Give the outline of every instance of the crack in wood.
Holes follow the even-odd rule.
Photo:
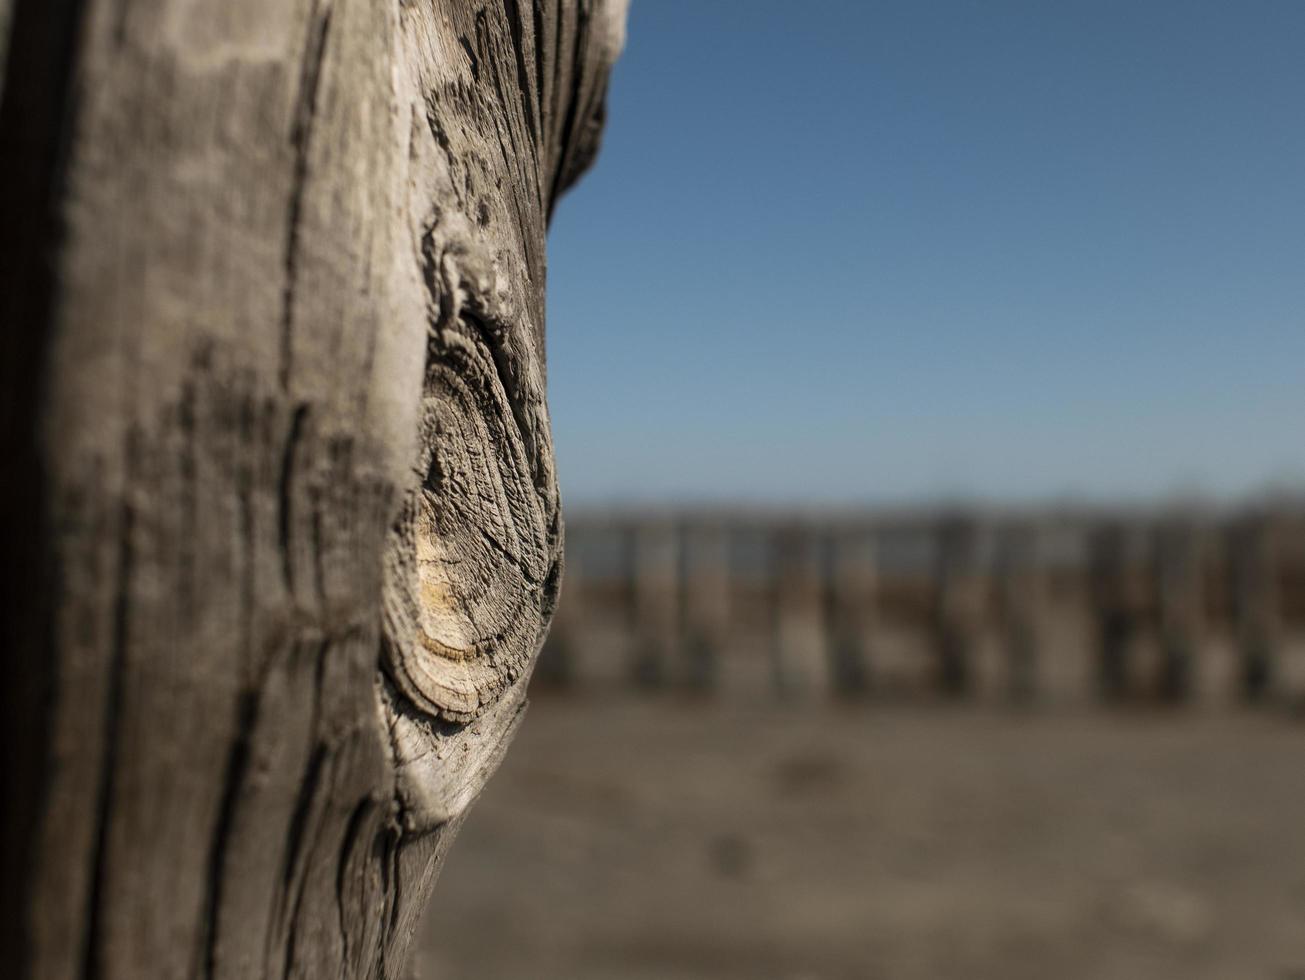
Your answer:
[[[135,513],[125,498],[120,507],[117,566],[115,570],[116,593],[113,611],[112,639],[105,710],[103,742],[101,747],[100,782],[97,790],[95,840],[92,861],[92,877],[87,899],[87,918],[82,959],[82,980],[97,980],[104,974],[103,947],[103,917],[109,855],[108,842],[114,794],[118,769],[117,760],[121,713],[130,637],[131,591],[134,560],[132,536],[135,523]],[[130,461],[136,457],[135,438],[129,436],[126,457]]]
[[[296,459],[303,437],[304,428],[310,408],[306,403],[300,403],[294,408],[289,429],[282,452],[280,474],[277,490],[278,510],[278,546],[285,586],[290,597],[295,597],[294,522],[296,466]]]
[[[218,916],[221,906],[224,875],[223,871],[226,849],[232,844],[232,832],[240,793],[248,771],[252,739],[258,719],[259,706],[258,692],[246,689],[238,695],[235,716],[234,739],[226,765],[219,813],[210,848],[204,903],[201,968],[203,977],[209,980],[215,976],[218,935]]]
[[[318,93],[321,73],[331,21],[332,7],[328,4],[324,9],[318,8],[310,21],[309,33],[302,64],[298,101],[291,136],[294,158],[287,212],[285,245],[283,250],[284,278],[281,327],[279,379],[281,389],[288,392],[293,371],[293,336],[298,278],[301,216],[308,180],[310,142],[317,113]]]
[[[8,519],[32,518],[32,595],[18,659],[41,673],[20,690],[51,693],[5,723],[38,778],[4,779],[25,791],[14,851],[13,914],[0,954],[22,980],[43,976],[191,976],[200,980],[324,976],[394,980],[421,903],[457,827],[519,724],[528,674],[556,598],[562,540],[542,371],[545,197],[567,152],[560,112],[589,112],[594,47],[579,37],[593,22],[569,0],[508,0],[507,10],[473,2],[244,4],[223,8],[161,0],[157,16],[92,17],[92,5],[18,0],[0,129],[17,156],[4,160],[5,241],[28,247],[0,296],[21,337],[6,344],[4,415],[30,429],[49,417],[54,436],[14,454],[34,472],[29,497]],[[431,693],[426,699],[402,670],[405,655]]]
[[[539,92],[532,87],[533,78],[526,63],[525,26],[520,7],[520,0],[505,0],[505,12],[508,22],[515,54],[517,70],[517,78],[522,114],[529,130],[530,140],[537,171],[539,132],[536,117],[536,105]]]

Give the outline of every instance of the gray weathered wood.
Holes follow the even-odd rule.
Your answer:
[[[14,978],[398,977],[410,934],[450,840],[521,718],[524,685],[557,595],[562,537],[544,386],[545,228],[552,208],[597,150],[607,74],[622,40],[622,0],[14,0],[0,120],[0,287],[6,477],[3,712],[6,754],[1,973]]]

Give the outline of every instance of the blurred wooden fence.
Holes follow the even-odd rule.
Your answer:
[[[720,696],[1005,698],[1017,702],[1097,696],[1111,701],[1276,700],[1305,696],[1305,663],[1296,641],[1305,622],[1305,508],[1279,506],[1229,513],[1184,511],[1002,513],[981,511],[809,514],[712,511],[588,513],[567,520],[567,564],[561,601],[534,683],[573,688],[624,686],[677,689]]]

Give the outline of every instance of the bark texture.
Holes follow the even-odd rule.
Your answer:
[[[0,971],[12,978],[396,977],[402,973],[408,939],[457,826],[510,740],[559,587],[562,534],[544,389],[545,228],[554,203],[596,154],[608,71],[623,39],[623,0],[14,0],[0,116],[0,214],[5,506],[3,936]]]

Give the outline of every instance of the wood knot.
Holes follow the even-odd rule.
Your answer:
[[[474,719],[532,666],[547,627],[558,582],[551,572],[560,557],[561,540],[548,425],[532,345],[520,343],[520,328],[500,318],[487,319],[483,312],[497,306],[492,295],[493,276],[465,274],[477,264],[463,255],[458,263],[428,252],[439,275],[428,275],[433,321],[428,342],[417,464],[422,482],[409,491],[390,534],[385,569],[385,665],[400,691],[423,711],[451,721]]]

